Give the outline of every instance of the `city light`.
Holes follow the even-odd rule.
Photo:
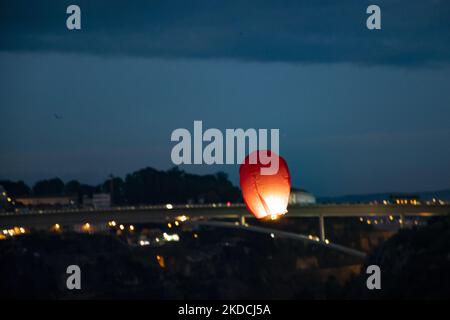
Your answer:
[[[328,244],[331,242],[327,239],[325,239],[325,243]]]
[[[176,226],[179,226],[179,222],[177,221],[174,222]]]
[[[169,242],[172,241],[176,241],[176,242],[180,240],[179,236],[177,235],[179,234],[174,234],[170,235],[166,233],[163,233],[164,240]]]
[[[181,215],[181,216],[176,217],[176,219],[182,222],[184,222],[188,220],[190,218],[185,215]]]
[[[275,234],[273,233],[270,234],[271,238],[275,238]]]
[[[157,255],[156,258],[158,263],[161,268],[165,268],[165,264],[164,257],[163,257],[159,255]]]
[[[172,228],[172,224],[170,223],[167,224],[168,228]]]
[[[0,239],[6,239],[7,236],[13,236],[22,234],[26,233],[26,229],[22,227],[18,227],[16,226],[11,229],[3,229],[1,233],[0,234]]]
[[[120,230],[124,230],[124,228],[125,228],[123,224],[122,224],[119,226]]]
[[[130,231],[134,231],[134,229],[135,229],[133,225],[130,225],[129,227]]]
[[[166,204],[166,208],[170,210],[171,209],[173,209],[173,205],[171,204]]]

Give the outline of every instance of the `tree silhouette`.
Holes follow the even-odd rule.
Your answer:
[[[61,179],[57,178],[52,178],[54,179],[44,180],[38,181],[33,187],[33,194],[36,195],[60,195],[63,193],[64,185],[63,181]]]
[[[2,185],[8,194],[14,197],[22,196],[26,196],[30,194],[30,188],[22,181],[15,182],[7,180],[0,180],[0,185]]]

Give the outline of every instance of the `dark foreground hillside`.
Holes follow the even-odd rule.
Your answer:
[[[114,229],[89,234],[70,231],[60,233],[36,231],[6,239],[0,241],[0,298],[66,299],[226,299],[302,299],[433,298],[450,298],[450,218],[440,218],[426,226],[416,229],[402,230],[371,251],[365,261],[310,242],[295,241],[235,230],[213,229],[194,230],[178,228],[179,241],[140,246],[138,240],[161,227],[153,225],[136,225],[134,231],[124,232]],[[81,266],[82,289],[71,291],[66,288],[66,267],[73,264]],[[381,268],[381,290],[369,291],[366,286],[366,266],[377,263]],[[349,245],[357,243],[343,234],[335,241]],[[358,228],[367,229],[366,224],[349,224],[354,231],[352,235],[357,235]]]
[[[144,247],[128,244],[128,240],[111,234],[53,233],[32,233],[0,241],[0,297],[5,298],[70,299],[89,298],[200,299],[320,299],[339,296],[344,283],[357,272],[362,261],[358,258],[350,257],[321,246],[273,238],[263,235],[217,230],[199,232],[194,238],[192,232],[179,232],[180,241],[155,247],[149,246]],[[66,288],[66,267],[73,264],[79,265],[81,269],[82,289],[71,291]]]
[[[359,296],[363,298],[394,299],[450,299],[450,217],[437,218],[422,228],[401,230],[369,255],[362,270],[366,270],[366,266],[375,264],[380,266],[382,275],[381,280],[382,290],[364,290],[360,283],[365,280],[366,274],[354,281],[353,288],[349,292],[349,296]]]

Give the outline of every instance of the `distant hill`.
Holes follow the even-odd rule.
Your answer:
[[[365,194],[347,195],[335,197],[318,197],[317,201],[320,203],[325,203],[329,202],[338,203],[354,203],[363,202],[380,201],[389,199],[389,196],[393,194],[411,194],[418,195],[421,200],[430,200],[434,198],[443,200],[450,201],[450,188],[445,190],[434,191],[426,192],[412,192],[414,193],[394,192],[378,193],[370,194]]]

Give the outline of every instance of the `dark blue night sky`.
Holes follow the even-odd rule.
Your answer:
[[[121,175],[146,166],[164,169],[170,168],[171,132],[180,127],[192,129],[193,120],[203,120],[204,127],[229,128],[279,128],[281,153],[289,163],[294,185],[303,187],[319,195],[399,191],[411,192],[450,188],[450,2],[445,1],[247,1],[119,1],[30,1],[0,0],[0,179],[22,179],[30,183],[43,178],[58,177],[98,184],[110,174]],[[82,31],[67,31],[65,23],[67,5],[77,3],[82,9]],[[368,31],[365,25],[367,5],[377,3],[382,9],[382,30]],[[226,171],[237,184],[238,166],[183,166],[186,171],[200,173]]]

